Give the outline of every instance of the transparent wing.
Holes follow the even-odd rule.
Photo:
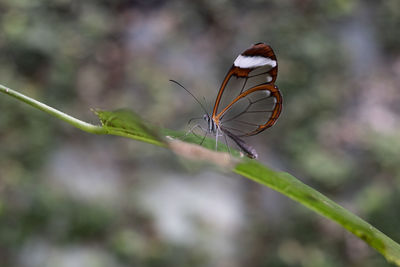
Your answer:
[[[224,79],[217,96],[214,107],[212,116],[215,118],[236,98],[247,90],[256,86],[263,84],[272,84],[275,82],[277,75],[277,63],[275,55],[271,47],[263,43],[258,43],[247,49],[237,57]]]
[[[216,117],[220,126],[238,136],[249,136],[257,134],[274,125],[280,114],[282,109],[282,97],[278,88],[274,84],[266,83],[251,88],[243,92],[227,105]]]
[[[237,136],[249,136],[257,134],[275,124],[282,110],[282,97],[279,90],[274,83],[277,77],[277,61],[274,53],[271,47],[263,43],[259,43],[252,46],[239,55],[225,77],[217,96],[212,116],[214,121],[220,126]]]

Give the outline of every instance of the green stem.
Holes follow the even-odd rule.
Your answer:
[[[314,211],[338,223],[351,232],[362,239],[386,257],[387,260],[395,263],[400,267],[400,245],[366,222],[357,216],[351,213],[318,192],[287,173],[276,172],[254,160],[247,159],[243,159],[235,166],[233,171],[284,194]],[[167,146],[162,138],[137,116],[133,113],[125,110],[113,111],[97,111],[96,113],[105,126],[97,126],[79,120],[44,104],[32,99],[4,86],[0,85],[0,91],[69,123],[74,126],[87,132],[97,134],[106,134],[122,136],[150,143],[161,146]],[[210,162],[215,163],[220,160],[211,155],[216,152],[194,150],[193,147],[185,147],[184,144],[179,144],[179,149],[174,149],[170,142],[169,146],[172,150],[180,155],[201,160],[207,159]],[[178,133],[168,130],[164,130],[163,135],[176,136]],[[214,140],[209,140],[205,139],[205,145],[209,147],[214,147]]]
[[[60,119],[80,129],[89,133],[98,134],[107,134],[107,130],[101,126],[88,123],[75,118],[60,111],[40,102],[33,99],[17,92],[7,87],[0,84],[0,91],[28,104],[43,111]]]

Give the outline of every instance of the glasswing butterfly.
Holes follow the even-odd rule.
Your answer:
[[[216,147],[219,136],[224,136],[226,142],[226,136],[233,140],[244,153],[250,158],[257,158],[258,154],[254,148],[243,141],[242,137],[255,135],[274,125],[280,115],[282,108],[282,96],[278,88],[275,84],[278,68],[276,57],[271,47],[264,43],[257,43],[248,48],[237,57],[225,77],[217,95],[213,109],[212,114],[209,114],[201,103],[186,88],[182,87],[191,94],[206,112],[202,117],[207,123],[207,129],[203,129],[206,133],[215,134],[216,138]],[[178,82],[174,82],[181,86]]]

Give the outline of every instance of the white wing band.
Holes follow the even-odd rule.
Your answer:
[[[243,68],[254,68],[263,66],[270,65],[271,67],[272,68],[276,66],[276,61],[269,58],[264,57],[260,56],[247,56],[239,55],[234,62],[234,66],[236,67]]]

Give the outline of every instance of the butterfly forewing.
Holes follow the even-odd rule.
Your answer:
[[[221,96],[220,101],[217,107],[216,112],[216,116],[237,97],[242,93],[244,86],[247,88],[245,84],[245,79],[243,79],[236,77],[232,75],[228,81],[226,87],[224,88],[226,88]]]

